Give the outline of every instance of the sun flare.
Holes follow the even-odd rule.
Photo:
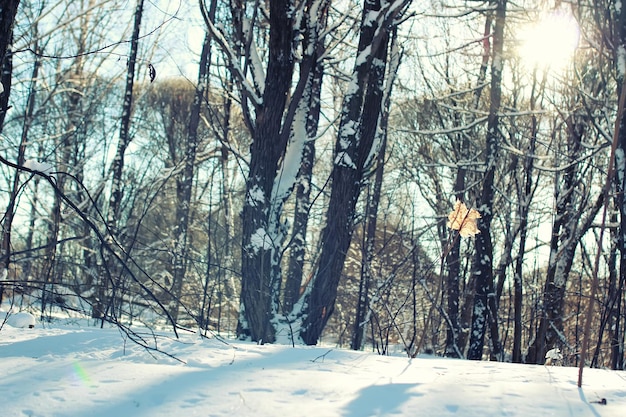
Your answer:
[[[524,64],[530,68],[543,68],[557,71],[567,66],[571,60],[579,43],[580,30],[577,22],[569,10],[559,9],[542,14],[538,20],[522,27],[519,33],[520,44],[518,54]]]

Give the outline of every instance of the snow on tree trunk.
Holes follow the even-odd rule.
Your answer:
[[[315,158],[315,144],[313,140],[317,134],[317,129],[321,107],[320,97],[323,72],[322,62],[317,62],[311,74],[311,92],[309,97],[308,110],[309,114],[306,120],[306,141],[303,145],[302,154],[302,160],[297,179],[296,202],[290,246],[290,252],[283,305],[283,312],[286,314],[290,312],[298,300],[303,279],[303,267],[306,250],[306,237],[310,206],[310,199],[312,175]],[[317,52],[314,59],[319,60]]]
[[[328,12],[330,1],[320,1],[310,0],[307,4],[307,12],[302,17],[302,35],[303,41],[302,46],[303,56],[301,68],[307,74],[307,81],[303,92],[294,127],[294,132],[304,128],[306,135],[306,140],[302,145],[302,156],[297,178],[297,185],[295,207],[288,265],[283,303],[283,311],[289,322],[293,321],[298,314],[294,314],[294,308],[302,306],[298,302],[303,279],[303,267],[306,250],[307,228],[311,203],[310,198],[313,168],[315,160],[315,139],[321,111],[321,93],[324,70],[322,58],[325,53],[325,29],[327,24]],[[298,122],[304,124],[298,127]],[[293,327],[289,324],[291,333]],[[295,339],[293,333],[290,338]]]

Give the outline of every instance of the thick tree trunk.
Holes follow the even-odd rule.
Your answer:
[[[289,314],[299,299],[303,280],[303,270],[306,251],[307,233],[309,214],[311,204],[310,200],[313,170],[313,166],[315,162],[315,143],[321,110],[321,93],[324,70],[322,59],[325,49],[325,37],[319,37],[319,31],[326,27],[329,2],[322,2],[322,7],[315,16],[308,15],[305,22],[303,50],[309,50],[305,57],[311,68],[309,75],[309,93],[303,110],[307,113],[305,129],[307,139],[303,146],[301,163],[296,182],[296,198],[287,274],[285,282],[285,292],[283,302],[283,314]],[[318,25],[312,25],[314,19]],[[312,2],[308,2],[310,7]]]
[[[298,178],[298,185],[296,191],[296,195],[295,212],[293,222],[292,236],[290,244],[290,249],[287,274],[285,284],[285,291],[283,305],[283,313],[288,314],[293,308],[300,296],[300,290],[303,282],[304,266],[304,262],[306,254],[307,233],[310,207],[311,203],[310,198],[312,174],[312,170],[315,159],[315,146],[313,142],[309,142],[304,146],[302,163]]]
[[[377,156],[366,163],[373,164],[375,168],[372,192],[368,196],[366,204],[366,223],[362,256],[361,281],[360,280],[357,308],[355,314],[351,346],[352,350],[360,350],[364,348],[366,325],[368,321],[370,306],[369,287],[374,278],[373,270],[374,266],[375,250],[377,242],[377,227],[378,209],[382,192],[387,144],[387,131],[391,99],[391,94],[397,71],[400,64],[400,55],[397,49],[396,31],[394,29],[390,43],[390,48],[392,56],[389,71],[390,76],[386,81],[383,93],[384,94],[376,125],[370,128],[375,134],[373,154]],[[372,88],[383,88],[376,85]]]
[[[380,23],[375,17],[380,17],[382,1],[366,1],[364,5],[356,65],[353,72],[349,90],[346,94],[343,105],[338,137],[335,148],[333,169],[331,176],[331,192],[326,221],[321,238],[322,247],[319,262],[310,286],[305,292],[301,338],[307,344],[316,344],[334,308],[338,285],[353,232],[355,208],[361,189],[363,169],[371,151],[375,136],[376,124],[380,113],[390,27]]]
[[[12,37],[11,35],[15,18],[20,1],[18,0],[4,0],[0,6],[0,62],[4,62],[4,58],[10,44]]]
[[[482,358],[486,329],[491,329],[492,353],[497,356],[500,352],[500,344],[497,328],[497,309],[494,288],[493,263],[493,250],[491,238],[491,224],[495,192],[495,174],[496,162],[500,139],[499,126],[499,113],[501,105],[501,92],[503,61],[503,45],[507,0],[495,0],[495,21],[494,25],[490,91],[490,105],[488,117],[486,145],[486,169],[479,209],[482,216],[478,222],[480,232],[475,238],[475,252],[472,268],[472,274],[476,279],[476,288],[468,354],[468,359],[478,360]]]
[[[311,200],[310,202],[312,176],[315,159],[315,144],[312,140],[316,135],[320,112],[320,99],[322,75],[321,63],[313,76],[315,84],[311,95],[310,114],[307,120],[307,134],[308,140],[303,149],[302,162],[297,178],[296,199],[291,242],[283,305],[283,312],[286,314],[290,312],[299,298],[303,279],[303,269],[306,250],[307,232]]]
[[[269,26],[270,24],[269,55],[265,86],[263,90],[262,105],[257,110],[256,124],[254,131],[244,205],[242,213],[242,269],[241,308],[237,332],[240,337],[250,337],[253,341],[273,342],[275,338],[275,330],[271,322],[273,315],[272,303],[276,296],[273,292],[280,275],[281,242],[276,241],[280,233],[270,222],[273,200],[274,180],[279,167],[280,158],[284,155],[289,135],[283,132],[283,117],[293,74],[294,62],[292,53],[293,31],[292,2],[288,0],[277,0],[270,2]]]
[[[19,0],[10,0],[4,2],[0,7],[0,81],[1,85],[0,100],[0,132],[2,132],[10,95],[12,75],[12,55],[9,50],[9,46],[13,39],[13,25],[19,4]],[[2,247],[0,247],[0,276],[4,276],[8,271],[10,260],[10,249],[5,243],[6,238],[10,243],[10,228],[8,232],[3,232],[2,241]],[[0,304],[2,301],[4,290],[2,283],[0,283]],[[13,213],[7,211],[7,216],[12,217],[7,221],[12,222]],[[13,204],[13,197],[9,204]]]
[[[11,51],[7,50],[1,62],[0,60],[0,82],[2,91],[0,94],[0,132],[2,132],[6,115],[8,109],[12,83],[13,61],[13,55]],[[8,35],[8,37],[12,39],[12,32]],[[0,37],[5,36],[0,33]]]

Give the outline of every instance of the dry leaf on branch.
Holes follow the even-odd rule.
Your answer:
[[[452,211],[448,216],[448,220],[447,227],[459,231],[459,234],[463,237],[467,237],[474,236],[480,232],[477,225],[477,219],[481,218],[480,213],[474,209],[468,209],[465,204],[458,200],[457,200]]]
[[[149,73],[150,83],[154,82],[154,81],[156,77],[156,70],[152,63],[149,63],[148,65],[148,69]]]

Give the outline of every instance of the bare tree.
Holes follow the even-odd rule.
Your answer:
[[[476,278],[476,290],[470,335],[469,348],[467,358],[476,360],[482,358],[485,332],[490,329],[494,355],[500,354],[500,343],[497,327],[497,310],[494,287],[493,266],[493,246],[491,238],[491,223],[494,207],[496,160],[500,143],[499,116],[501,104],[502,75],[504,60],[503,54],[504,34],[507,0],[497,0],[492,2],[495,8],[495,14],[492,41],[492,54],[489,109],[487,124],[487,131],[485,157],[485,173],[482,185],[482,193],[478,206],[481,217],[478,223],[480,233],[476,236],[475,251],[472,268],[472,273]]]
[[[316,344],[333,310],[340,276],[353,231],[356,205],[361,189],[361,182],[376,139],[375,131],[378,126],[379,118],[382,108],[383,87],[387,69],[391,30],[398,24],[410,2],[406,1],[391,4],[378,1],[364,3],[356,61],[351,77],[351,84],[344,98],[338,136],[335,146],[333,168],[331,175],[331,190],[325,226],[321,236],[322,247],[317,267],[309,288],[305,292],[301,337],[306,344]]]
[[[132,139],[129,128],[131,119],[133,102],[133,90],[135,82],[135,69],[137,61],[140,27],[143,14],[144,0],[138,0],[134,14],[134,24],[131,38],[124,97],[122,107],[119,138],[115,155],[112,164],[112,180],[106,220],[109,237],[109,243],[112,247],[118,236],[118,225],[123,189],[123,177],[125,152]],[[117,284],[114,280],[119,280],[113,268],[113,264],[106,260],[105,270],[102,275],[97,298],[94,308],[94,316],[104,317],[108,314],[115,314],[113,302],[115,298],[115,292]],[[113,289],[113,295],[109,297],[108,291]]]
[[[382,190],[387,144],[387,133],[392,89],[400,62],[400,53],[397,49],[397,34],[394,30],[391,34],[390,46],[392,63],[389,72],[390,76],[386,81],[383,90],[383,97],[376,128],[374,127],[377,137],[375,141],[377,145],[375,151],[376,157],[368,161],[372,165],[373,175],[373,184],[369,184],[372,180],[366,177],[365,181],[368,191],[366,201],[366,209],[365,218],[366,228],[364,236],[361,273],[357,306],[354,321],[354,327],[351,344],[352,349],[359,350],[363,348],[367,319],[370,307],[370,285],[374,278],[373,265],[375,253],[377,222]]]
[[[173,266],[174,268],[172,293],[175,299],[180,299],[186,271],[186,259],[188,255],[188,232],[192,198],[192,188],[194,180],[194,168],[198,144],[198,130],[202,108],[208,88],[208,78],[210,61],[211,37],[208,31],[205,36],[200,58],[198,80],[189,116],[189,124],[186,142],[184,148],[184,156],[182,162],[182,171],[180,176],[177,180],[177,200],[174,236]],[[175,321],[178,316],[178,305],[172,308],[172,315]]]

